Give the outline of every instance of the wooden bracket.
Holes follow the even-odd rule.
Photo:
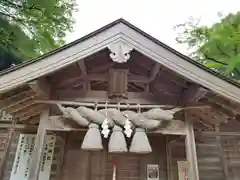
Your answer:
[[[51,91],[51,87],[49,83],[48,82],[45,77],[42,77],[38,79],[27,83],[28,84],[30,88],[34,90],[38,96],[42,96],[46,98],[49,98]]]
[[[181,97],[181,102],[184,104],[192,104],[197,102],[201,99],[207,94],[208,90],[202,87],[201,87],[197,84],[192,84],[188,89],[184,91]]]

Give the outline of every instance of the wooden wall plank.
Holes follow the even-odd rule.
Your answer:
[[[222,146],[221,140],[221,136],[219,135],[217,135],[216,138],[217,143],[219,152],[219,159],[220,157],[222,167],[224,171],[225,179],[228,180],[229,178],[228,170],[227,161],[226,163],[225,158]],[[219,126],[216,126],[216,131],[219,132]]]
[[[160,177],[159,180],[166,180],[167,176],[166,159],[165,144],[164,137],[160,135],[156,136],[152,135],[148,136],[153,149],[153,152],[149,154],[140,154],[130,153],[116,154],[107,152],[107,141],[103,140],[103,143],[105,147],[104,151],[93,152],[89,152],[81,150],[81,144],[85,133],[83,132],[70,132],[69,135],[66,146],[66,151],[64,160],[64,164],[62,168],[63,173],[61,180],[69,180],[67,179],[76,180],[97,180],[112,180],[113,172],[113,164],[116,163],[117,168],[117,172],[116,179],[122,179],[147,180],[147,164],[158,164],[159,166]]]

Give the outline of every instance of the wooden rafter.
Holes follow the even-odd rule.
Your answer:
[[[222,104],[218,102],[212,98],[210,98],[206,97],[203,101],[202,99],[201,102],[206,103],[210,105],[214,108],[220,111],[221,112],[222,112],[230,117],[234,117],[240,112],[236,112],[238,111],[234,108],[230,108],[232,107],[227,106],[224,104]]]
[[[130,75],[128,78],[128,82],[141,83],[148,83],[149,81],[149,79],[147,77],[138,75]],[[94,81],[107,81],[109,80],[109,76],[108,73],[104,73],[106,74],[89,74],[88,76],[89,80]]]
[[[58,92],[60,99],[68,100],[69,101],[88,102],[107,102],[105,101],[112,102],[132,103],[149,104],[156,104],[157,102],[153,95],[142,92],[128,92],[128,99],[114,99],[109,98],[108,91],[89,91],[86,93],[83,92],[85,91],[73,90],[71,90],[66,91],[60,91]]]

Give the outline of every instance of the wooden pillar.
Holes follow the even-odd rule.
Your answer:
[[[168,136],[166,136],[166,154],[167,168],[167,180],[172,180],[172,170],[171,172],[172,168],[172,163],[171,156],[172,158],[171,151],[171,145],[168,139]]]
[[[44,143],[46,134],[46,130],[45,123],[48,119],[49,113],[49,109],[45,110],[41,113],[40,118],[39,124],[35,141],[35,144],[31,159],[29,172],[29,176],[28,180],[37,180],[38,178],[39,170],[40,168],[40,164],[42,156],[43,149],[44,147]]]
[[[195,180],[199,180],[198,162],[197,159],[196,149],[195,138],[194,134],[193,123],[187,119],[186,120],[186,136],[185,140],[186,152],[187,159],[189,163],[189,179]]]

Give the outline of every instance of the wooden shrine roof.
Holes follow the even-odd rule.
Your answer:
[[[130,59],[125,63],[118,63],[113,61],[109,55],[111,53],[109,49],[105,47],[98,51],[87,55],[82,58],[76,59],[72,62],[55,69],[40,76],[35,75],[34,78],[27,78],[20,83],[16,80],[16,86],[10,86],[8,90],[0,91],[0,108],[13,115],[22,123],[27,124],[37,124],[41,110],[47,107],[51,108],[52,113],[58,113],[57,108],[53,105],[36,102],[36,100],[55,100],[73,102],[105,102],[107,99],[110,103],[118,101],[108,98],[109,84],[109,71],[112,69],[123,69],[127,70],[127,98],[121,100],[122,103],[129,103],[170,105],[174,107],[195,106],[208,106],[212,108],[194,108],[188,111],[188,117],[195,120],[199,124],[198,128],[212,128],[214,124],[225,123],[229,120],[235,120],[240,111],[239,103],[218,93],[222,87],[216,88],[216,92],[206,86],[178,73],[178,70],[171,69],[166,66],[157,62],[139,50],[134,48],[130,54]],[[179,53],[143,32],[124,20],[121,19],[81,39],[36,59],[24,63],[20,65],[1,72],[0,79],[7,74],[13,73],[24,67],[29,67],[33,64],[52,56],[54,53],[58,53],[75,45],[119,23],[123,23],[130,27],[179,57],[187,61],[204,70],[206,74],[212,74],[225,81],[228,88],[239,88],[238,84],[208,69],[187,57]],[[177,118],[180,119],[183,114],[179,113]],[[231,90],[240,94],[240,90]]]

